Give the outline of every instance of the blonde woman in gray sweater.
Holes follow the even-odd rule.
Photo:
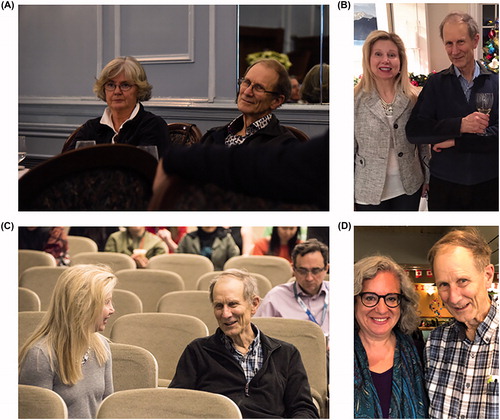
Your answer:
[[[411,85],[408,75],[407,60],[404,44],[397,34],[376,30],[368,35],[363,46],[363,75],[354,92],[355,188],[355,210],[403,211],[418,210],[421,196],[426,193],[429,175],[428,164],[430,154],[429,145],[416,146],[407,142],[405,127],[417,97],[417,89]]]
[[[111,356],[108,342],[99,332],[104,330],[108,319],[115,312],[112,303],[112,293],[116,283],[116,278],[108,267],[92,265],[77,265],[64,271],[57,281],[48,310],[40,325],[21,349],[19,357],[19,383],[47,388],[59,394],[67,405],[69,418],[95,418],[98,406],[104,398],[113,392]]]

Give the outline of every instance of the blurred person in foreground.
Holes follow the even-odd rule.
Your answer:
[[[214,278],[210,286],[210,298],[219,327],[214,335],[197,339],[188,345],[180,359],[170,387],[202,390],[225,395],[234,401],[241,410],[243,418],[318,418],[318,412],[313,402],[307,376],[299,352],[293,345],[267,336],[251,323],[251,317],[255,314],[260,302],[255,281],[248,273],[234,268],[223,272]]]
[[[418,295],[412,282],[404,270],[388,256],[372,256],[361,259],[354,266],[354,303],[355,321],[354,344],[354,418],[392,418],[405,419],[428,418],[428,400],[421,357],[411,335],[418,328],[419,318],[417,313]]]
[[[438,293],[443,303],[454,319],[432,331],[426,344],[425,353],[426,380],[430,401],[430,418],[499,419],[499,322],[498,303],[490,298],[488,292],[495,274],[495,269],[490,260],[492,250],[476,229],[471,228],[451,231],[434,244],[428,254]]]
[[[114,58],[105,66],[95,83],[93,89],[98,98],[106,102],[107,106],[104,111],[102,116],[88,121],[80,127],[70,136],[68,150],[74,149],[78,140],[94,140],[96,144],[117,143],[128,144],[136,146],[143,145],[152,145],[157,147],[159,156],[161,156],[170,139],[167,123],[160,117],[145,110],[141,102],[147,101],[151,98],[152,86],[148,81],[144,68],[134,57],[128,56]]]
[[[237,146],[229,148],[215,145],[194,145],[188,148],[172,146],[167,151],[159,163],[153,187],[154,194],[160,196],[166,192],[171,185],[173,175],[201,184],[213,183],[225,189],[258,197],[281,200],[292,203],[309,204],[316,206],[318,210],[328,210],[329,206],[329,131],[304,143],[265,145],[250,147]]]
[[[19,384],[38,386],[52,390],[61,396],[67,405],[69,418],[95,418],[100,403],[113,392],[112,367],[112,359],[108,341],[99,332],[104,331],[108,319],[114,312],[112,301],[112,294],[117,280],[108,267],[93,265],[76,265],[65,270],[58,279],[46,314],[38,327],[22,347],[19,356]]]

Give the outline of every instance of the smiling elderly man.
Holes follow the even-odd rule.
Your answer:
[[[498,90],[498,74],[494,74],[473,58],[480,38],[478,25],[469,14],[458,12],[452,12],[445,17],[440,26],[440,34],[445,50],[452,65],[447,69],[430,76],[419,96],[406,127],[406,132],[409,142],[417,144],[433,144],[432,155],[430,162],[430,182],[428,204],[430,211],[498,211]],[[477,111],[476,93],[492,93],[495,98],[489,115]]]
[[[499,315],[496,302],[492,302],[488,294],[495,272],[494,267],[490,262],[491,250],[486,242],[475,229],[452,231],[439,240],[429,251],[429,259],[439,295],[448,310],[455,319],[435,329],[431,334],[426,344],[425,353],[426,382],[430,401],[429,418],[480,419],[499,419]]]
[[[291,344],[266,336],[251,323],[251,317],[255,314],[260,302],[255,281],[248,273],[235,269],[223,271],[210,284],[210,298],[219,327],[214,335],[197,339],[188,345],[180,359],[170,387],[200,390],[225,395],[237,404],[244,418],[318,418],[318,412],[312,400],[307,376],[298,350]]]
[[[272,112],[289,99],[291,92],[291,86],[289,76],[283,65],[274,59],[264,59],[256,62],[248,68],[243,78],[239,80],[239,90],[237,98],[237,107],[242,114],[226,126],[211,128],[202,138],[201,143],[231,146],[243,144],[261,144],[270,142],[274,143],[293,142],[298,141],[290,131],[281,125],[278,120]]]

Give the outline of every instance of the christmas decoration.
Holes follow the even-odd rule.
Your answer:
[[[483,65],[493,72],[498,73],[499,67],[498,44],[499,21],[497,17],[493,23],[493,21],[489,21],[487,26],[493,26],[488,33],[487,38],[484,42],[483,49],[483,57],[482,61]]]

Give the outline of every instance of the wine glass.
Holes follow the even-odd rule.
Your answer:
[[[25,159],[26,155],[27,155],[26,142],[25,136],[18,136],[18,164]],[[18,165],[18,169],[24,169],[24,166],[20,165]]]
[[[76,142],[75,149],[78,149],[86,147],[94,146],[96,145],[96,141],[94,140],[81,140]]]
[[[158,150],[156,145],[139,145],[138,148],[143,150],[149,153],[157,160],[158,160]]]
[[[493,105],[494,97],[493,93],[477,93],[476,96],[476,108],[478,112],[489,115],[491,111],[491,109]],[[485,133],[479,133],[478,135],[484,136],[487,134]]]

